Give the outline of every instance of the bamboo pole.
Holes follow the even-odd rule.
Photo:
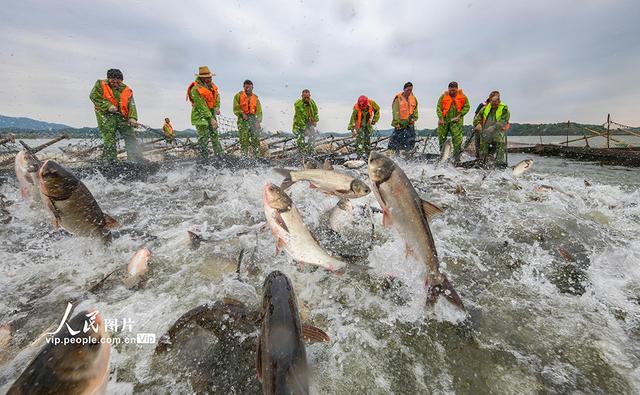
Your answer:
[[[68,139],[70,137],[66,134],[57,137],[53,139],[34,148],[30,148],[30,152],[34,154],[64,139]],[[3,166],[11,163],[15,160],[15,156],[11,156],[10,158],[6,158],[6,159],[0,162],[0,166]]]
[[[9,133],[8,132],[7,137],[0,139],[0,145],[3,145],[9,142],[11,142],[11,143],[15,142],[15,135]]]

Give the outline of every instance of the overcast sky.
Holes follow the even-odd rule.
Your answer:
[[[473,108],[493,89],[501,90],[503,101],[510,106],[513,122],[562,122],[568,120],[603,124],[608,111],[620,123],[640,126],[640,1],[594,0],[392,1],[388,0],[296,1],[31,1],[4,1],[0,18],[0,114],[29,117],[76,126],[96,126],[96,121],[88,95],[97,78],[104,78],[107,68],[120,68],[134,92],[141,122],[158,128],[168,115],[178,130],[189,127],[190,105],[185,102],[185,91],[199,65],[208,65],[217,75],[214,80],[221,90],[223,115],[232,117],[232,96],[240,90],[243,79],[250,78],[264,108],[264,126],[270,130],[290,130],[293,104],[303,88],[309,88],[320,109],[320,130],[345,130],[357,96],[366,94],[382,106],[381,129],[390,127],[392,99],[406,81],[413,81],[420,112],[419,128],[436,127],[435,103],[449,81],[457,80],[470,98]]]

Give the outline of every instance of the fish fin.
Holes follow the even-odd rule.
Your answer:
[[[441,284],[429,285],[427,291],[427,306],[433,306],[436,302],[439,296],[443,295],[455,306],[459,308],[464,311],[466,310],[462,301],[460,297],[457,293],[448,279],[443,274],[444,280]]]
[[[391,225],[392,224],[391,217],[387,209],[385,209],[387,208],[383,209],[383,222],[382,220],[383,225],[385,228],[389,228]]]
[[[107,274],[97,283],[90,288],[88,292],[92,293],[96,291],[100,288],[101,288],[105,281],[114,273],[119,269],[115,269]]]
[[[274,216],[275,221],[279,227],[286,231],[288,234],[289,230],[287,226],[286,223],[279,212],[276,212]]]
[[[203,193],[203,199],[204,201],[211,200],[211,198],[207,193],[205,190]]]
[[[43,200],[45,204],[45,205],[52,215],[53,217],[51,221],[54,228],[57,229],[61,227],[61,218],[59,212],[53,203],[50,198],[45,198],[43,194]]]
[[[318,189],[318,188],[315,184],[311,183],[309,183],[309,187],[312,189]]]
[[[275,255],[278,256],[283,248],[284,248],[286,244],[284,240],[282,238],[278,238],[276,244],[276,251]]]
[[[334,194],[339,195],[346,195],[352,193],[352,191],[350,190],[338,190],[334,191],[337,192]]]
[[[388,212],[387,206],[385,202],[380,193],[377,183],[373,182],[371,183],[372,187],[371,189],[376,197],[381,207],[383,216],[383,226],[388,228],[391,224],[391,220],[390,215]]]
[[[244,255],[245,250],[246,249],[242,248],[239,253],[237,260],[236,271],[236,273],[238,276],[239,277],[241,273],[241,266]]]
[[[346,198],[340,198],[336,205],[341,209],[344,211],[351,212],[353,212],[353,205],[352,205],[350,200]]]
[[[107,214],[104,214],[105,224],[106,228],[109,229],[113,229],[119,226],[119,222],[111,216]]]
[[[555,246],[555,250],[560,256],[562,258],[567,262],[574,262],[576,261],[575,257],[566,250],[560,246]]]
[[[196,249],[199,248],[200,244],[203,240],[203,238],[199,235],[194,232],[188,230],[187,232],[189,237],[189,244],[192,249]]]
[[[442,213],[444,210],[439,206],[433,203],[423,200],[422,201],[422,206],[425,217],[425,219],[429,219],[429,218],[437,215]]]
[[[306,342],[311,344],[316,343],[325,342],[329,342],[330,338],[327,333],[320,329],[314,326],[306,324],[302,324],[302,328],[303,336]]]
[[[231,305],[245,308],[246,306],[244,303],[236,299],[229,297],[224,297],[222,300],[225,305]]]
[[[281,168],[274,168],[273,170],[284,177],[284,180],[282,181],[281,188],[284,190],[288,189],[289,187],[295,183],[296,182],[292,181],[291,174],[291,170],[289,170]]]
[[[331,163],[330,159],[325,159],[324,163],[323,164],[323,169],[326,170],[334,170],[334,168],[332,162]]]
[[[262,346],[261,336],[258,336],[257,340],[256,357],[256,370],[257,378],[261,383],[262,381],[262,349],[261,344]]]

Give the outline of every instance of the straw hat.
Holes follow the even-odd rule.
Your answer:
[[[203,78],[215,76],[214,75],[216,74],[211,73],[208,67],[206,66],[200,66],[199,68],[199,72],[194,76],[200,77],[205,77]]]

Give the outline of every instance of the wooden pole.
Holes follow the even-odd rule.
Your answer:
[[[30,149],[30,152],[34,154],[60,141],[69,138],[68,134],[64,134],[51,140],[34,148]],[[15,160],[15,156],[12,155],[11,157],[4,160],[0,162],[0,166],[3,166],[11,163]]]
[[[610,118],[610,114],[608,114],[607,119],[607,148],[610,148],[610,125],[611,121]]]
[[[15,135],[14,135],[10,133],[6,135],[8,136],[7,137],[0,139],[0,145],[3,145],[9,142],[14,142],[15,140]]]
[[[568,148],[569,145],[569,133],[570,121],[567,121],[566,139],[566,143],[565,143]]]

